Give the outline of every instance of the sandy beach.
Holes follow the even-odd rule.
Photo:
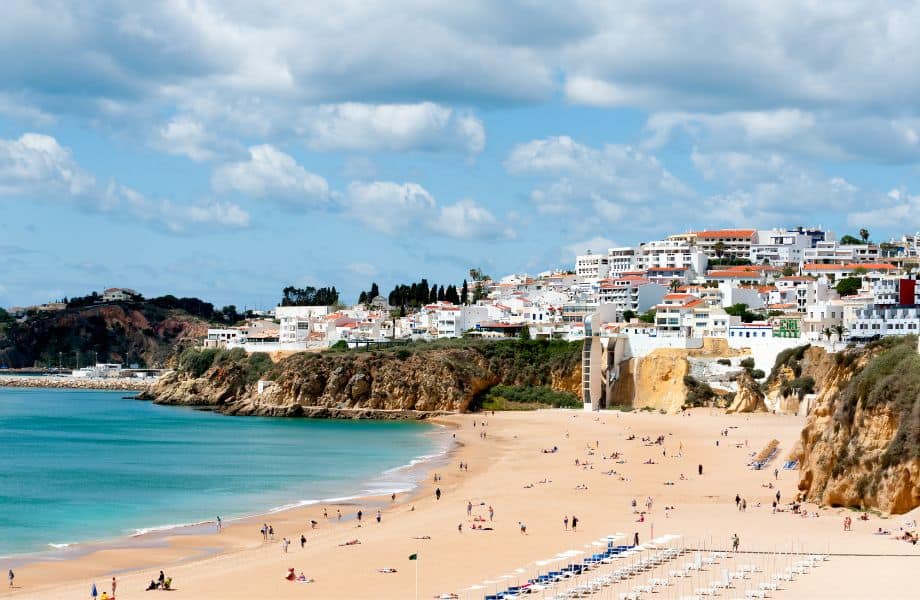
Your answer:
[[[630,543],[637,532],[642,543],[662,534],[681,534],[683,546],[730,549],[732,534],[739,535],[741,553],[730,560],[774,560],[771,555],[745,555],[745,550],[772,553],[779,549],[832,554],[829,560],[769,596],[779,598],[914,598],[920,548],[873,533],[880,527],[896,533],[899,524],[914,515],[862,521],[851,510],[804,507],[816,516],[802,517],[786,511],[773,514],[772,501],[779,490],[783,510],[796,493],[797,473],[780,468],[803,427],[801,418],[766,414],[728,415],[699,408],[684,415],[556,410],[453,416],[443,419],[455,427],[456,447],[433,471],[426,484],[392,502],[388,496],[306,507],[226,524],[220,534],[210,525],[191,534],[152,538],[92,552],[73,559],[32,563],[16,568],[15,587],[7,597],[48,599],[88,598],[92,583],[107,591],[113,574],[118,578],[118,599],[147,598],[145,586],[162,568],[173,581],[172,598],[372,598],[415,598],[417,566],[420,599],[450,593],[474,599],[537,573],[537,562],[567,550],[592,551],[592,542],[617,531]],[[754,471],[746,464],[773,439],[780,441],[776,458],[762,471]],[[314,580],[310,583],[294,583],[283,579],[289,568]],[[259,530],[263,522],[273,525],[275,541],[264,541]],[[679,597],[680,588],[672,586],[656,594],[656,598]],[[643,517],[632,509],[633,498],[641,512],[651,497],[651,510]],[[627,587],[605,589],[595,597],[606,598]],[[853,515],[852,531],[843,532],[844,516]],[[746,511],[736,508],[736,494],[746,501]],[[664,436],[663,445],[642,441]],[[483,524],[492,530],[472,530],[472,524]],[[359,509],[364,513],[360,527],[354,516]],[[572,531],[571,517],[578,517],[577,531]],[[292,540],[284,554],[281,539]]]

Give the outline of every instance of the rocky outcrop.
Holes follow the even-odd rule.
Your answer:
[[[689,372],[686,350],[678,349],[661,348],[653,351],[639,361],[634,378],[634,396],[633,407],[641,409],[646,407],[671,413],[679,412],[684,404],[687,394],[684,378]]]
[[[816,376],[817,387],[814,405],[792,456],[801,462],[799,488],[808,499],[827,505],[872,508],[899,515],[920,505],[920,381],[920,361],[912,339],[862,351],[853,350],[839,353],[837,358],[821,357],[816,349],[810,349],[812,363],[820,366],[808,371]]]
[[[144,302],[136,303],[93,305],[33,316],[23,323],[16,323],[0,330],[0,364],[13,368],[29,367],[39,365],[74,367],[78,363],[86,367],[95,357],[101,362],[139,363],[144,366],[165,366],[178,350],[195,343],[207,333],[208,323],[181,310],[166,309]]]
[[[764,396],[755,380],[744,370],[736,378],[738,389],[731,404],[726,411],[728,413],[745,413],[765,411]]]
[[[503,341],[492,344],[473,344],[468,347],[418,347],[413,351],[402,349],[378,352],[304,353],[285,358],[261,377],[265,380],[261,394],[245,360],[221,359],[196,378],[180,369],[163,377],[142,396],[155,402],[209,407],[228,414],[243,415],[338,417],[349,418],[410,418],[470,410],[481,394],[495,385],[544,385],[558,391],[577,390],[580,382],[579,344],[532,342],[518,346]]]

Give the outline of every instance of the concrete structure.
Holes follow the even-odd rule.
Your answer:
[[[722,258],[741,259],[749,259],[751,252],[751,247],[757,242],[757,232],[752,229],[726,229],[724,230],[712,230],[696,232],[696,246],[710,259]]]
[[[862,244],[842,245],[835,241],[817,242],[814,247],[805,249],[802,261],[803,263],[824,264],[844,264],[861,262],[866,263],[879,261],[879,247],[874,244]]]
[[[694,247],[688,242],[684,240],[676,240],[668,239],[641,243],[637,250],[637,265],[639,269],[646,270],[653,268],[680,268],[689,269],[697,273],[704,273],[708,264],[708,258],[705,253]]]
[[[798,265],[803,262],[805,250],[813,247],[813,237],[801,230],[772,229],[757,232],[757,242],[750,246],[749,260],[754,264],[769,264],[773,266]]]
[[[576,259],[576,275],[581,279],[600,279],[609,276],[609,260],[606,254],[595,254],[589,250],[585,255],[578,256]]]

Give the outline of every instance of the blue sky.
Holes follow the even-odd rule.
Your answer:
[[[423,276],[437,282],[457,282],[475,265],[494,275],[570,265],[576,253],[702,227],[822,225],[840,233],[867,227],[876,240],[919,230],[920,54],[915,50],[920,8],[910,3],[763,3],[597,2],[344,2],[333,8],[311,3],[273,1],[257,9],[244,2],[7,2],[0,38],[0,305],[29,304],[110,286],[132,287],[146,294],[196,295],[219,305],[271,306],[285,285],[336,285],[350,301],[374,280],[384,289]]]

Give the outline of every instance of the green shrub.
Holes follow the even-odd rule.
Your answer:
[[[513,386],[497,385],[488,390],[481,399],[481,407],[487,410],[519,410],[544,406],[551,406],[555,408],[579,408],[582,404],[578,397],[568,392],[557,391],[545,386]]]
[[[780,352],[777,356],[769,377],[770,382],[774,381],[778,376],[782,367],[787,366],[791,368],[794,372],[796,377],[801,376],[801,366],[799,363],[804,357],[805,352],[810,348],[810,344],[786,349]]]
[[[398,360],[403,361],[407,360],[408,358],[412,356],[412,352],[408,350],[404,349],[400,349],[396,351],[395,355]]]
[[[755,361],[753,357],[749,357],[741,360],[739,364],[742,368],[749,370],[753,369],[755,366]]]
[[[755,379],[762,379],[765,377],[765,373],[763,370],[759,369],[752,369],[750,372],[751,377]]]
[[[721,365],[728,366],[732,365],[730,359],[724,358],[720,359],[719,358],[716,362]]]

